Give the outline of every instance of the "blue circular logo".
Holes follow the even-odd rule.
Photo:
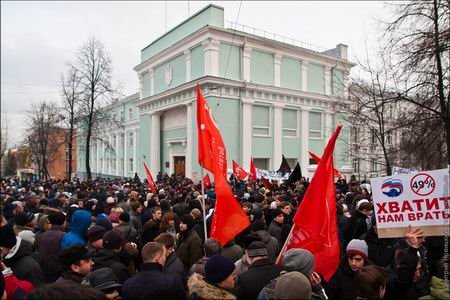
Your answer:
[[[403,190],[403,186],[401,181],[397,179],[393,179],[389,178],[391,179],[386,179],[383,183],[381,189],[382,189],[382,193],[391,198],[397,197],[402,194]]]

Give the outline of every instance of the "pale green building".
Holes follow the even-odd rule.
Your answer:
[[[248,170],[252,156],[257,168],[273,170],[279,167],[283,153],[292,167],[299,161],[304,175],[309,176],[314,172],[316,166],[310,164],[308,151],[321,155],[327,141],[337,124],[343,121],[342,114],[334,109],[337,99],[347,97],[348,75],[351,68],[355,65],[347,60],[347,46],[340,44],[333,49],[322,51],[316,51],[296,45],[296,41],[281,41],[279,36],[269,38],[252,33],[224,28],[224,8],[210,4],[141,50],[141,63],[134,67],[140,82],[140,92],[119,101],[111,107],[111,113],[124,122],[124,128],[111,130],[104,133],[113,149],[108,148],[101,142],[92,143],[91,167],[94,175],[132,177],[136,171],[141,178],[145,178],[143,164],[144,160],[155,176],[157,172],[182,173],[194,179],[200,179],[200,170],[197,157],[196,98],[195,87],[199,83],[212,110],[226,145],[229,172],[232,168],[231,161],[235,160]],[[350,142],[349,128],[345,123],[335,150],[335,166],[346,174],[352,173],[351,162],[348,153]],[[82,153],[78,153],[78,173],[82,178],[85,173]]]

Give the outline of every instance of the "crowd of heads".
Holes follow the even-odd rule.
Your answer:
[[[3,179],[0,186],[1,214],[0,242],[2,262],[1,293],[7,299],[257,299],[414,299],[436,293],[435,284],[441,284],[445,277],[443,265],[449,265],[443,254],[444,237],[424,237],[420,230],[409,230],[404,238],[386,239],[378,237],[370,184],[357,181],[355,177],[336,180],[336,226],[338,233],[340,252],[340,265],[329,281],[315,271],[315,256],[306,249],[282,249],[291,231],[296,213],[305,197],[310,181],[304,178],[296,183],[280,183],[272,180],[271,191],[258,180],[241,181],[231,176],[228,183],[252,224],[224,245],[209,236],[216,199],[214,185],[207,186],[202,193],[202,184],[181,176],[157,174],[156,190],[150,190],[146,180],[97,178],[93,180],[50,180],[46,182],[21,181],[17,178]],[[282,250],[284,255],[276,264],[276,259]]]

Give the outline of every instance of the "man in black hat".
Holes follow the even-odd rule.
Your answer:
[[[63,250],[60,256],[60,259],[63,270],[61,277],[56,282],[67,281],[72,281],[77,283],[81,283],[84,277],[92,271],[92,267],[94,263],[91,258],[91,254],[86,247],[80,244],[75,244]]]
[[[238,299],[256,299],[262,288],[274,278],[280,274],[281,268],[273,262],[270,258],[264,242],[260,241],[253,241],[248,247],[246,252],[251,264],[248,270],[238,276],[237,286],[238,285],[237,293]]]
[[[86,276],[82,283],[82,284],[86,284],[91,286],[102,291],[105,295],[107,300],[119,300],[119,295],[118,288],[122,286],[119,282],[117,278],[111,268],[104,267],[91,272],[90,274]]]

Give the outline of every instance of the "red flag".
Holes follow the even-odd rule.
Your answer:
[[[248,173],[240,167],[239,163],[238,165],[234,160],[232,161],[233,167],[233,173],[237,176],[239,180],[243,180],[244,178],[248,176]]]
[[[333,158],[333,153],[336,140],[343,125],[339,125],[325,148],[324,153],[313,178],[309,186],[298,210],[294,218],[294,224],[290,234],[278,258],[277,262],[279,262],[286,251],[291,248],[303,248],[308,250],[314,254],[315,262],[315,271],[322,274],[327,282],[332,276],[338,267],[339,263],[340,250],[337,232],[336,217],[335,194]]]
[[[222,174],[216,174],[215,179],[216,203],[211,226],[211,238],[218,239],[223,247],[226,244],[239,233],[250,225],[249,219],[235,198],[225,178]]]
[[[320,162],[321,158],[319,157],[315,154],[311,152],[309,152],[310,156],[317,162],[318,165]],[[342,177],[342,175],[337,169],[333,168],[334,176],[337,177]]]
[[[198,141],[198,154],[199,164],[214,174],[214,169],[215,165],[219,167],[220,172],[226,176],[227,168],[226,149],[219,130],[217,124],[216,124],[211,111],[201,92],[199,84],[197,84],[197,119]]]
[[[150,190],[153,192],[156,192],[156,186],[150,171],[147,166],[145,162],[144,161],[144,166],[147,176],[147,178]]]
[[[262,176],[262,180],[261,178],[263,184],[267,189],[272,190],[273,190],[273,186],[270,182],[270,181],[263,177]]]
[[[206,174],[203,179],[203,183],[205,187],[207,187],[211,185],[211,181],[209,175],[210,174]]]
[[[256,167],[255,169],[253,158],[251,158],[250,167],[250,175],[252,178],[252,180],[256,180],[257,178]]]

